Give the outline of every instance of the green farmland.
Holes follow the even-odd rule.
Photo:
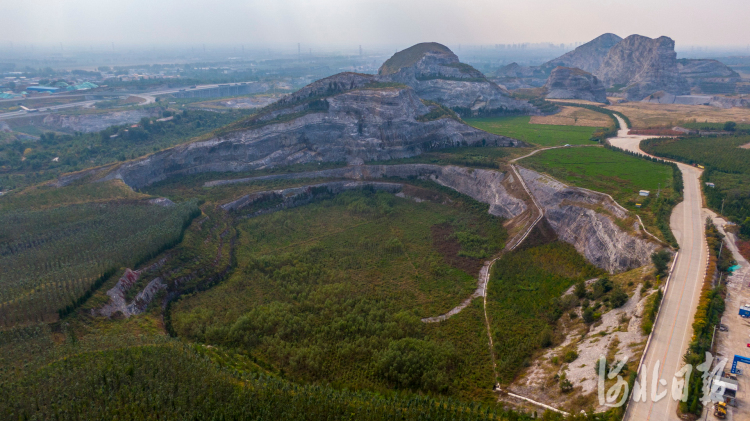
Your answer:
[[[577,145],[586,145],[595,144],[590,139],[596,129],[589,127],[563,126],[535,124],[530,124],[530,116],[516,116],[512,117],[504,117],[465,119],[467,124],[490,133],[514,138],[532,144],[540,146],[561,146],[566,144]]]

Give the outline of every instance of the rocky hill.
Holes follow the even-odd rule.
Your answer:
[[[551,73],[545,86],[548,91],[546,98],[551,99],[580,99],[595,102],[608,103],[605,87],[597,77],[583,70],[577,68],[563,67],[557,67]]]
[[[536,66],[531,67],[527,66],[522,66],[514,62],[498,69],[493,75],[493,79],[496,83],[500,84],[508,89],[534,88],[543,86],[546,82],[548,74]]]
[[[622,41],[622,38],[612,33],[606,33],[586,43],[567,53],[540,66],[540,70],[549,75],[557,66],[576,68],[595,74],[609,53],[610,49]]]
[[[740,75],[730,68],[717,60],[699,59],[681,59],[677,61],[678,70],[682,76],[686,78],[691,88],[695,88],[698,93],[734,93],[736,89],[736,84],[742,81]]]
[[[457,56],[449,48],[437,43],[421,43],[396,53],[381,66],[378,73],[378,80],[382,82],[394,82],[404,84],[413,88],[419,97],[440,103],[464,115],[485,115],[511,112],[538,113],[535,107],[524,101],[517,100],[511,97],[507,90],[486,79],[483,74],[469,65],[460,62]]]
[[[319,81],[284,100],[281,104],[274,104],[255,116],[224,129],[211,138],[174,147],[134,161],[124,163],[109,172],[104,179],[121,179],[130,186],[138,188],[174,175],[211,171],[242,171],[309,162],[338,162],[359,163],[372,160],[384,160],[413,156],[434,148],[480,144],[512,147],[526,145],[517,140],[491,134],[471,127],[456,119],[453,113],[441,106],[425,104],[410,87],[402,86],[384,86],[378,83],[366,83],[368,76],[345,73]]]
[[[676,53],[674,49],[675,43],[671,38],[661,37],[654,39],[638,35],[631,35],[610,49],[601,66],[595,73],[604,82],[606,86],[622,88],[620,93],[630,100],[641,100],[654,92],[661,91],[676,95],[681,95],[690,93],[687,81],[680,73],[677,66]]]

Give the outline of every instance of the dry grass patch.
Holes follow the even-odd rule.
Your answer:
[[[608,127],[612,121],[607,115],[583,108],[575,107],[569,107],[563,106],[561,112],[553,115],[543,116],[532,116],[530,120],[530,124],[559,125],[594,127]]]
[[[734,121],[738,123],[750,123],[750,108],[742,108],[722,109],[710,106],[669,104],[657,104],[634,102],[628,102],[621,104],[613,105],[606,108],[623,113],[629,118],[635,128],[662,127],[673,126],[685,121],[690,121],[716,123],[722,123],[728,121]]]

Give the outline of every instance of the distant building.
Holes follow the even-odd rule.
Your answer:
[[[648,197],[650,193],[650,191],[644,190],[640,190],[639,193],[640,196]]]
[[[61,89],[56,87],[40,86],[30,86],[26,87],[26,91],[45,93],[55,93],[57,92]]]

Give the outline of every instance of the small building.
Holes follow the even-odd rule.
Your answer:
[[[641,208],[642,206],[642,204],[641,203],[637,203],[635,204],[636,208]]]
[[[648,197],[650,193],[650,191],[644,190],[640,190],[639,193],[640,196]]]
[[[60,89],[56,87],[40,86],[30,86],[26,87],[26,91],[45,93],[55,93],[59,91]]]
[[[727,377],[722,377],[721,379],[715,380],[714,379],[713,384],[720,387],[724,389],[722,400],[726,403],[731,406],[736,406],[736,395],[738,391],[738,381],[734,379]]]
[[[707,182],[705,183],[707,187],[714,188],[715,188],[715,184],[710,182]]]
[[[746,304],[746,305],[741,306],[739,310],[739,315],[744,318],[750,318],[750,305]]]

